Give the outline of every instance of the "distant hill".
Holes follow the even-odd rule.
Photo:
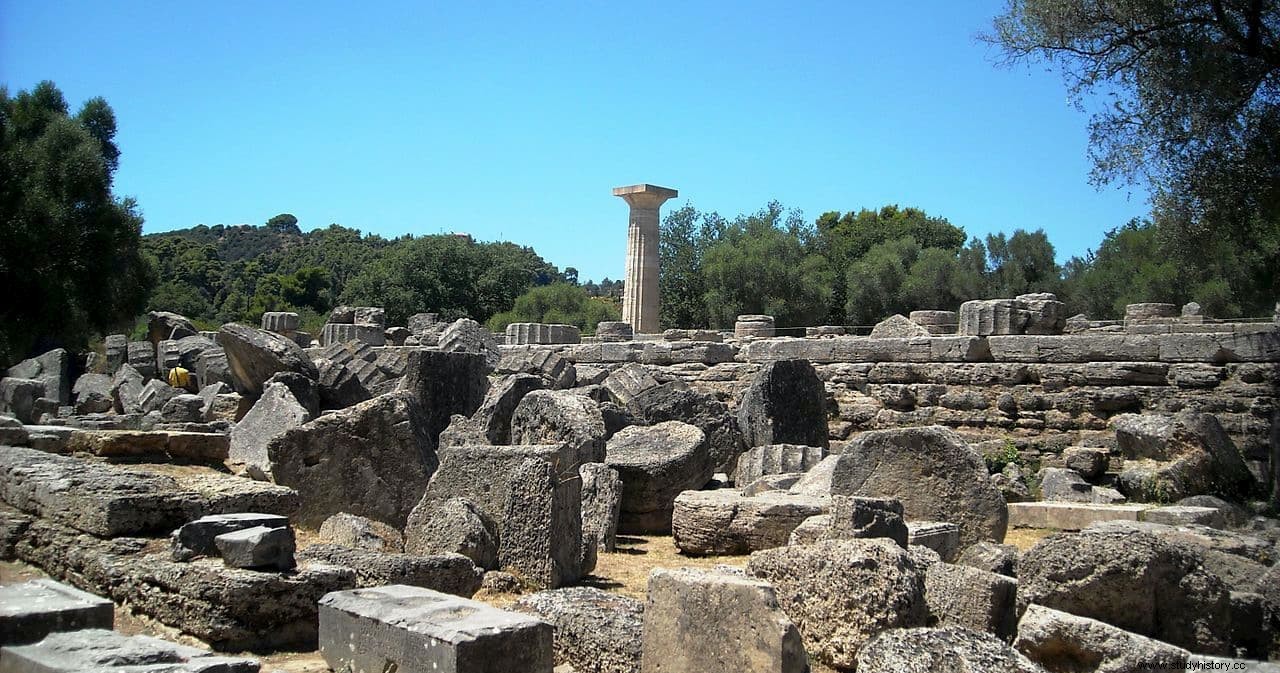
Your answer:
[[[304,237],[293,215],[282,214],[273,218],[264,226],[246,224],[236,225],[217,225],[209,226],[202,224],[189,228],[145,235],[144,239],[181,239],[202,245],[212,245],[216,249],[218,258],[226,263],[257,258],[271,253],[283,251],[302,244]]]

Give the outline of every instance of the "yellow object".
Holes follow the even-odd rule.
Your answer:
[[[185,368],[179,367],[175,367],[169,371],[168,378],[169,385],[175,388],[187,388],[190,382],[189,372]]]

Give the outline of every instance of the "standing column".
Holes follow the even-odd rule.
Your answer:
[[[659,271],[659,208],[665,201],[679,195],[676,190],[645,184],[613,188],[613,195],[623,198],[628,203],[630,210],[623,305],[623,320],[631,324],[635,332],[651,334],[659,331],[660,302],[658,285]]]

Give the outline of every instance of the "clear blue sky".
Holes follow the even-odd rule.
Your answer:
[[[731,217],[775,199],[813,219],[823,212],[897,204],[921,207],[975,234],[1044,227],[1062,259],[1097,246],[1104,232],[1148,211],[1146,193],[1088,185],[1086,116],[1069,105],[1060,77],[1041,68],[997,68],[993,49],[975,39],[1004,4],[998,0],[796,3],[177,2],[0,0],[0,81],[13,92],[51,78],[76,108],[85,98],[103,95],[117,112],[122,158],[115,191],[139,199],[149,233],[204,224],[262,223],[279,212],[293,212],[305,230],[337,223],[388,236],[463,231],[483,240],[505,239],[532,246],[552,263],[579,268],[583,280],[623,275],[627,208],[609,189],[645,181],[681,190],[666,209],[687,203]]]

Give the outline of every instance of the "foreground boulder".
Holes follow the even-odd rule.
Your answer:
[[[636,395],[626,407],[639,423],[651,425],[668,421],[679,421],[698,427],[706,435],[713,463],[718,467],[723,466],[731,475],[738,455],[744,449],[744,441],[736,418],[729,410],[725,403],[708,394],[695,391],[682,381],[677,380],[644,389]]]
[[[748,573],[773,584],[783,610],[799,628],[808,652],[820,661],[836,668],[854,668],[859,651],[874,636],[889,629],[924,626],[927,616],[923,574],[907,551],[888,539],[820,541],[812,545],[779,548],[753,553],[748,566]]]
[[[806,360],[780,360],[764,364],[745,392],[738,408],[738,424],[748,447],[776,444],[795,444],[819,447],[829,446],[824,387],[812,365]]]
[[[532,615],[554,625],[554,658],[557,665],[570,664],[577,673],[634,673],[640,669],[644,606],[640,601],[589,587],[573,587],[534,593],[524,597],[511,606],[511,610]]]
[[[456,416],[441,436],[441,444],[460,446],[468,444],[481,444],[502,445],[511,443],[512,418],[521,400],[529,393],[544,388],[543,379],[529,374],[515,374],[501,379],[488,390],[478,409],[470,417]]]
[[[390,393],[325,416],[290,430],[270,441],[267,450],[271,471],[277,483],[290,486],[306,494],[296,522],[315,528],[331,515],[346,512],[402,526],[421,497],[438,464],[433,438],[429,432],[428,421],[419,411],[412,396],[404,392]]]
[[[1013,645],[1025,655],[1050,671],[1105,671],[1109,673],[1137,673],[1154,670],[1169,671],[1184,670],[1189,656],[1187,651],[1163,642],[1131,633],[1103,622],[1036,605],[1030,605],[1018,625],[1017,638]]]
[[[652,426],[634,426],[623,429],[609,440],[605,462],[619,473],[624,484],[619,527],[623,532],[644,533],[664,533],[670,530],[674,501],[681,492],[701,488],[713,475],[714,467],[704,433],[696,427],[676,421],[668,421]]]
[[[858,656],[857,669],[859,673],[971,672],[1012,673],[1044,673],[1044,670],[1004,642],[991,635],[953,626],[954,627],[898,629],[884,632],[874,638],[863,647]]]
[[[384,523],[344,512],[326,518],[319,530],[320,537],[330,543],[340,546],[377,552],[396,553],[403,551],[404,541],[400,531]]]
[[[235,387],[238,392],[255,397],[261,395],[264,382],[278,372],[294,372],[315,380],[318,376],[318,371],[309,357],[293,340],[275,333],[236,323],[227,323],[218,330],[218,342],[225,351]]]
[[[26,645],[4,648],[4,671],[83,671],[106,672],[115,671],[181,671],[257,673],[261,665],[255,659],[221,656],[205,650],[172,643],[158,638],[141,635],[129,636],[103,629],[85,629],[51,634],[41,641]]]
[[[443,553],[456,553],[469,557],[478,567],[488,570],[496,569],[498,560],[498,543],[496,525],[479,511],[472,502],[464,498],[451,498],[442,502],[436,503],[426,499],[416,507],[409,517],[405,530],[405,549],[408,554],[423,555]]]
[[[238,422],[231,432],[229,460],[245,465],[255,477],[270,478],[271,472],[268,446],[271,441],[291,430],[299,427],[312,420],[313,414],[298,399],[288,385],[282,382],[274,382],[266,385],[261,396],[246,415]]]
[[[656,569],[650,574],[643,632],[642,672],[647,673],[734,673],[742,671],[768,671],[782,673],[802,673],[808,670],[806,651],[796,625],[780,607],[780,597],[768,583],[733,573],[688,569]]]
[[[792,532],[806,519],[827,512],[827,503],[822,499],[780,491],[768,491],[747,497],[740,491],[732,489],[718,489],[707,491],[685,491],[675,499],[672,521],[672,532],[675,544],[683,553],[697,555],[738,555],[787,545]]]
[[[496,367],[501,358],[501,354],[495,336],[477,322],[467,318],[456,320],[440,333],[437,344],[441,351],[448,352],[458,352],[482,355],[487,366],[491,370]]]
[[[1045,539],[1026,552],[1019,562],[1019,605],[1036,604],[1084,617],[1097,619],[1127,631],[1155,638],[1200,653],[1229,655],[1231,648],[1226,636],[1232,630],[1229,591],[1220,579],[1204,569],[1202,557],[1192,548],[1171,543],[1147,532],[1132,530],[1087,529],[1077,534],[1058,534]]]
[[[939,425],[865,432],[849,443],[835,462],[830,478],[830,493],[895,499],[901,501],[907,519],[949,522],[960,526],[959,545],[961,549],[979,541],[999,541],[1003,539],[1008,521],[1007,506],[999,489],[991,480],[982,457],[953,431]]]

